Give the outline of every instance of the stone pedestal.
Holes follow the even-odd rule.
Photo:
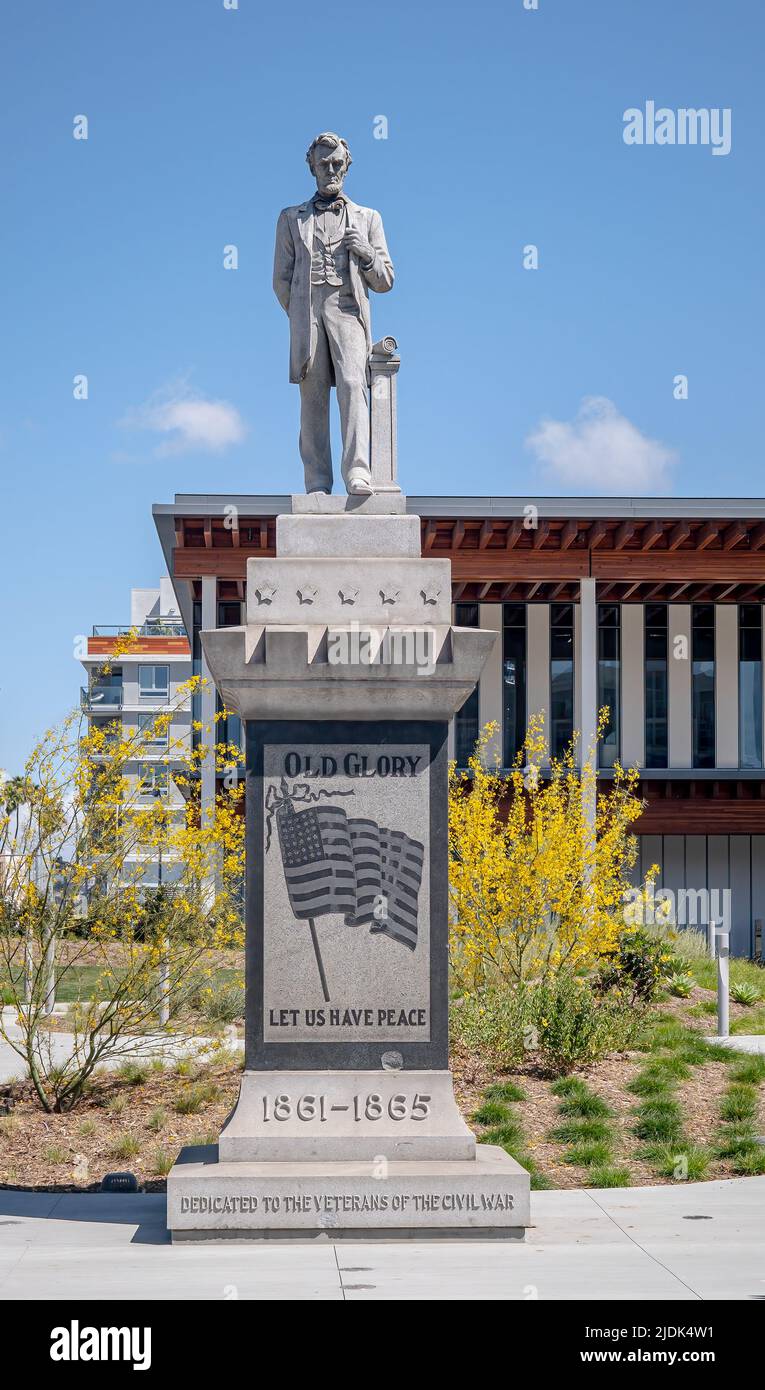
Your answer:
[[[184,1150],[168,1179],[168,1222],[174,1238],[467,1233],[518,1235],[529,1221],[529,1175],[502,1150],[478,1147],[455,1102],[448,1066],[447,722],[474,689],[495,634],[451,626],[450,563],[421,556],[419,519],[406,514],[404,499],[394,490],[368,498],[294,498],[291,513],[277,519],[277,557],[248,560],[246,626],[202,633],[205,656],[226,705],[246,720],[247,832],[246,1060],[240,1096],[214,1151]]]

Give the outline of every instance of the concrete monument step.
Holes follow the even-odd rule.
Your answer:
[[[442,1237],[521,1238],[530,1222],[529,1174],[501,1148],[480,1144],[473,1160],[459,1162],[437,1161],[408,1162],[388,1160],[384,1155],[370,1162],[219,1162],[217,1146],[184,1147],[168,1178],[167,1221],[173,1240],[326,1238],[387,1239]]]

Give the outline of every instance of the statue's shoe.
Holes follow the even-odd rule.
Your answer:
[[[364,473],[359,472],[357,473],[351,473],[348,480],[347,489],[349,495],[373,495],[374,491],[370,476]]]

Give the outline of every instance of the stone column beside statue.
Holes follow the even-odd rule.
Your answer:
[[[243,627],[202,633],[205,657],[226,706],[246,721],[247,824],[246,1057],[239,1098],[216,1147],[184,1149],[168,1178],[168,1224],[175,1240],[221,1238],[466,1235],[518,1237],[529,1223],[529,1175],[500,1148],[478,1144],[456,1105],[448,1060],[448,942],[447,723],[474,689],[495,634],[452,626],[450,562],[421,555],[420,522],[395,488],[369,497],[294,496],[291,512],[277,518],[277,556],[247,562],[247,621]]]

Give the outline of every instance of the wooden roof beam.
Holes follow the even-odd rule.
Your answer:
[[[645,551],[653,548],[664,533],[664,527],[662,521],[658,519],[652,519],[643,530],[641,537],[641,548]]]
[[[627,586],[621,600],[623,602],[629,600],[633,594],[641,588],[642,581],[635,581]]]
[[[505,542],[506,549],[514,549],[519,538],[523,531],[523,524],[521,520],[515,519],[510,522],[506,535]]]
[[[573,519],[566,522],[560,533],[560,550],[567,550],[574,544],[578,537],[580,527],[578,521]]]
[[[617,528],[614,534],[614,550],[621,550],[633,537],[637,528],[635,522],[630,520],[624,520]]]
[[[694,545],[697,550],[702,550],[708,547],[719,536],[721,527],[719,523],[712,521],[707,521],[696,533],[694,537]]]
[[[731,550],[742,539],[748,534],[748,528],[746,522],[739,518],[727,527],[723,534],[722,540],[723,550]]]
[[[532,530],[532,548],[537,549],[542,548],[550,532],[550,522],[546,520],[539,520],[537,527]]]
[[[591,525],[587,538],[587,542],[591,550],[597,548],[608,533],[607,523],[600,518]]]
[[[212,549],[212,520],[209,516],[204,518],[204,539],[205,549]]]
[[[425,528],[423,540],[423,551],[430,551],[434,544],[437,532],[437,526],[435,520],[429,519],[425,524]]]
[[[677,523],[673,528],[669,534],[668,541],[668,549],[672,551],[676,550],[689,536],[691,532],[690,522],[684,519]]]
[[[551,602],[555,601],[560,593],[567,589],[568,585],[568,581],[561,581],[554,585],[549,595],[549,601]]]
[[[752,551],[758,551],[765,546],[765,521],[758,524],[749,535],[749,546]]]
[[[493,522],[487,518],[482,524],[479,535],[479,549],[484,550],[488,545],[493,534]]]

